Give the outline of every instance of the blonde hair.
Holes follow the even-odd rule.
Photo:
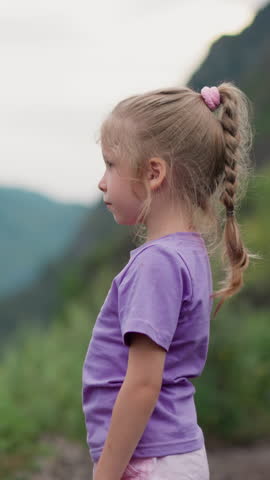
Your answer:
[[[250,258],[260,258],[258,254],[253,254],[245,247],[241,238],[239,225],[234,215],[224,217],[224,206],[226,212],[236,208],[246,193],[249,177],[252,171],[250,151],[252,146],[253,132],[251,123],[252,105],[247,96],[231,82],[223,82],[218,87],[222,103],[214,112],[210,110],[199,93],[187,87],[177,87],[160,89],[128,97],[117,104],[103,122],[100,131],[101,145],[120,161],[128,162],[132,175],[131,182],[142,182],[148,194],[138,218],[139,225],[135,234],[143,243],[146,238],[144,221],[150,208],[152,197],[145,178],[148,159],[155,156],[163,158],[168,166],[168,175],[169,189],[172,200],[184,205],[192,223],[204,238],[210,256],[221,245],[223,266],[226,272],[226,278],[221,283],[222,288],[211,295],[212,298],[223,297],[215,310],[214,317],[226,298],[238,292],[243,287],[243,272],[248,268]]]

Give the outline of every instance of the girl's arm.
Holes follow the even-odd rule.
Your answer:
[[[163,348],[155,343],[146,335],[142,334],[132,333],[132,340],[129,350],[129,355],[127,371],[124,381],[117,396],[113,409],[109,431],[100,457],[95,470],[93,480],[120,480],[144,431],[150,417],[154,409],[160,392],[166,352]]]

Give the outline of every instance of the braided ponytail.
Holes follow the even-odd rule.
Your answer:
[[[219,111],[219,119],[223,129],[225,150],[224,148],[224,176],[223,181],[224,189],[219,199],[224,205],[226,209],[226,219],[223,234],[223,239],[222,260],[224,266],[226,256],[229,261],[229,266],[225,267],[226,273],[226,278],[222,283],[223,287],[212,295],[213,298],[222,297],[214,313],[215,316],[226,299],[239,291],[243,284],[243,273],[248,267],[250,258],[260,258],[258,255],[250,253],[243,243],[235,214],[235,207],[237,200],[244,196],[247,187],[247,183],[250,167],[249,163],[250,159],[249,154],[252,144],[253,133],[250,121],[251,104],[243,92],[231,83],[224,82],[218,88],[220,95],[222,107]],[[241,189],[238,189],[239,185],[238,179],[241,179]]]

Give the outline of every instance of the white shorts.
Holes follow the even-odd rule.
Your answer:
[[[201,449],[186,453],[157,457],[137,458],[131,459],[124,472],[120,480],[126,480],[130,479],[137,480],[209,480],[210,476],[207,455],[204,445]],[[95,462],[93,468],[93,474],[97,464]]]

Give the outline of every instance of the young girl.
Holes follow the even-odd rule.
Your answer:
[[[125,480],[129,478],[144,480],[209,480],[209,469],[203,432],[198,424],[194,399],[195,389],[190,379],[200,376],[205,366],[208,351],[210,320],[213,298],[222,296],[214,316],[226,298],[239,291],[243,283],[243,273],[253,255],[244,247],[235,215],[235,205],[247,186],[250,163],[249,153],[252,142],[252,131],[249,118],[250,103],[244,93],[230,82],[214,87],[205,87],[198,93],[189,88],[167,88],[129,97],[118,104],[104,121],[101,128],[101,144],[106,170],[98,186],[103,193],[103,198],[118,225],[142,225],[141,237],[145,241],[131,251],[128,263],[113,280],[109,291],[95,323],[83,367],[83,386],[82,399],[87,431],[87,439],[93,464],[93,480]],[[225,212],[224,230],[221,241],[223,248],[223,260],[228,259],[227,274],[223,289],[213,293],[211,269],[208,255],[211,242],[221,230]]]

